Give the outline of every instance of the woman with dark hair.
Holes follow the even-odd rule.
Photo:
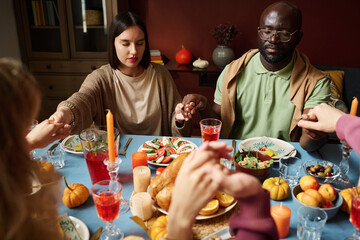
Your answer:
[[[189,136],[191,132],[191,122],[185,121],[182,109],[181,99],[171,75],[166,68],[158,64],[150,63],[150,52],[147,33],[145,25],[136,15],[130,12],[125,12],[117,15],[110,24],[108,46],[109,64],[105,65],[89,74],[83,83],[79,91],[75,93],[67,100],[59,104],[57,110],[50,118],[58,122],[74,125],[72,132],[79,132],[83,129],[89,127],[94,121],[96,125],[106,125],[106,109],[110,109],[114,116],[114,124],[121,134],[132,134]]]

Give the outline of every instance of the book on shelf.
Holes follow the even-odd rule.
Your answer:
[[[153,56],[161,56],[161,54],[160,50],[150,50],[150,55]]]

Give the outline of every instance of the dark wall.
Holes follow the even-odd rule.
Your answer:
[[[251,48],[256,48],[256,36],[259,17],[264,8],[276,1],[263,0],[181,0],[129,0],[129,10],[134,12],[141,16],[146,23],[148,30],[151,49],[160,49],[163,54],[170,59],[175,59],[175,54],[183,45],[191,51],[195,56],[210,60],[212,52],[217,44],[209,32],[212,27],[221,23],[230,23],[236,25],[241,34],[237,35],[231,45],[237,57],[241,56],[244,52]],[[333,0],[293,0],[291,1],[301,8],[303,15],[303,28],[304,36],[298,48],[302,52],[307,54],[311,62],[315,64],[351,67],[360,67],[359,48],[357,44],[360,40],[360,21],[359,17],[360,1],[354,0],[337,1]]]

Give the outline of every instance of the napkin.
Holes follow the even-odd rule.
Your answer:
[[[63,214],[58,217],[58,220],[61,228],[64,232],[65,236],[65,240],[82,240],[82,239],[77,231],[75,226],[69,217],[68,214]]]

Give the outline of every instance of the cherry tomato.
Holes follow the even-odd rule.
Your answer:
[[[158,168],[157,168],[156,172],[156,176],[161,174],[165,168],[164,167],[160,167]]]
[[[148,154],[147,159],[149,161],[154,160],[158,158],[157,156],[149,156]]]
[[[168,163],[171,159],[171,157],[170,156],[166,156],[161,163]]]
[[[164,156],[165,154],[165,149],[163,148],[161,148],[156,151],[158,157]]]
[[[172,137],[171,139],[171,143],[173,143],[179,139],[176,137]]]

